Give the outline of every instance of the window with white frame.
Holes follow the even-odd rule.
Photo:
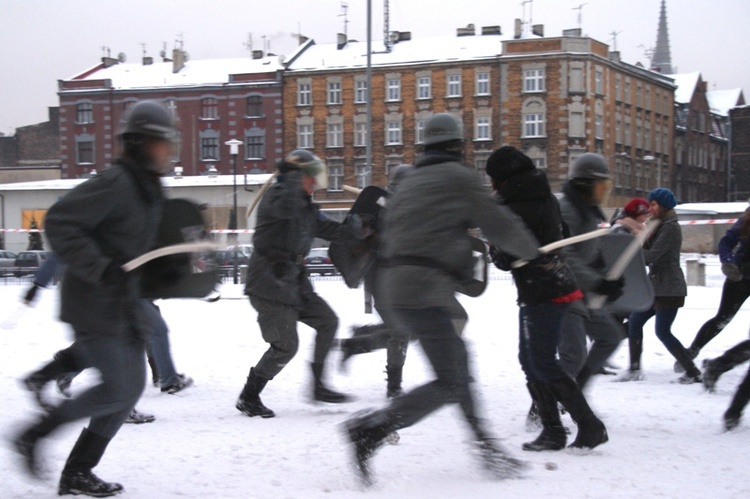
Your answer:
[[[342,102],[342,86],[340,81],[329,81],[327,85],[327,103],[331,105],[340,105]]]
[[[447,78],[447,97],[461,97],[461,74],[449,74]]]
[[[491,118],[488,116],[477,116],[476,121],[475,140],[491,140]]]
[[[367,144],[367,124],[364,122],[355,122],[354,127],[354,145],[357,147],[365,147]]]
[[[524,138],[541,137],[545,136],[545,130],[544,113],[531,112],[523,114],[523,124]]]
[[[603,69],[600,67],[596,67],[595,72],[595,92],[601,96],[604,92],[604,80]]]
[[[524,92],[528,93],[541,92],[545,90],[545,69],[528,69],[524,71]]]
[[[386,145],[398,145],[402,144],[402,125],[400,121],[386,121]]]
[[[355,174],[357,181],[357,187],[362,189],[370,185],[371,181],[371,170],[368,166],[365,161],[357,161],[355,164]]]
[[[545,150],[535,145],[531,147],[525,152],[527,156],[531,159],[535,166],[540,169],[547,169],[547,155]]]
[[[423,143],[425,138],[425,130],[427,119],[416,119],[415,142],[419,144]]]
[[[89,102],[84,102],[76,105],[76,123],[83,124],[93,123],[93,104]]]
[[[477,95],[490,95],[490,76],[489,72],[480,71],[476,73],[476,86],[475,90]]]
[[[343,191],[344,171],[344,165],[338,162],[329,161],[327,165],[328,173],[328,191]]]
[[[367,103],[367,81],[359,79],[355,81],[355,103]]]
[[[343,125],[340,123],[329,123],[327,126],[327,147],[332,148],[343,147]]]
[[[305,82],[298,82],[297,93],[297,105],[302,106],[311,106],[311,83]]]
[[[604,138],[604,134],[603,117],[601,114],[596,114],[595,117],[595,137],[599,139],[603,139]]]
[[[487,174],[486,169],[486,165],[488,157],[489,156],[476,154],[474,161],[474,167],[476,171],[484,186],[488,187],[492,185],[491,177]]]
[[[431,99],[431,77],[427,76],[422,76],[417,79],[417,99]]]
[[[396,78],[388,78],[386,85],[386,101],[401,101],[401,84],[400,79]]]
[[[313,146],[313,128],[312,124],[298,124],[297,131],[297,136],[298,148],[305,149],[311,149]]]
[[[584,114],[582,110],[578,110],[574,111],[572,109],[569,116],[569,137],[585,137],[585,129]]]
[[[206,119],[218,119],[218,103],[216,98],[210,97],[201,99],[201,118]]]

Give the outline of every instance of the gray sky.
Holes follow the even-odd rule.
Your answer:
[[[157,59],[165,41],[170,53],[180,35],[192,60],[248,56],[245,44],[252,32],[253,48],[262,49],[264,42],[277,54],[287,54],[297,45],[293,33],[301,32],[319,43],[335,43],[337,32],[344,32],[343,2],[347,4],[348,38],[366,41],[366,0],[209,0],[0,0],[0,132],[11,135],[16,127],[47,121],[47,107],[57,105],[57,80],[69,78],[97,64],[103,54],[102,46],[108,46],[113,57],[122,51],[130,63],[141,59],[144,42],[147,54]],[[536,24],[545,24],[545,36],[560,36],[563,29],[577,28],[579,11],[583,33],[613,46],[612,33],[617,31],[616,44],[624,62],[650,64],[646,51],[655,46],[660,0],[536,0],[522,5],[522,0],[390,0],[390,30],[411,31],[413,36],[455,36],[456,28],[472,23],[477,27],[501,24],[504,34],[512,34],[514,19],[526,17]],[[667,0],[667,9],[672,61],[680,73],[700,71],[711,89],[741,88],[750,100],[750,66],[747,55],[750,45],[750,4],[749,0]],[[373,39],[383,39],[383,0],[372,0]]]

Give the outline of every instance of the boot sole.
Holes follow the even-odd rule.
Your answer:
[[[271,410],[270,414],[268,413],[254,413],[243,408],[239,405],[239,404],[235,406],[237,410],[238,410],[242,413],[250,417],[253,417],[258,416],[265,419],[271,418],[275,417],[275,412],[274,414]]]

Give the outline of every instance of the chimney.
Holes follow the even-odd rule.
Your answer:
[[[535,24],[537,25],[532,25],[532,34],[536,35],[540,37],[544,37],[544,25],[542,24]]]
[[[263,51],[261,50],[253,50],[252,53],[252,59],[256,60],[258,59],[262,59],[264,55]]]
[[[520,39],[522,34],[522,23],[521,19],[516,18],[514,22],[514,39]]]
[[[484,35],[502,35],[501,26],[497,25],[493,25],[495,26],[483,26],[481,29],[481,34]]]
[[[581,37],[582,32],[581,28],[576,28],[572,29],[567,29],[563,30],[562,35],[564,37]]]
[[[620,52],[618,51],[610,51],[608,55],[609,60],[610,60],[614,62],[619,62],[621,61]]]
[[[101,61],[105,68],[108,68],[119,63],[119,61],[117,58],[107,57],[102,57]]]
[[[337,50],[341,50],[342,49],[346,46],[347,42],[347,38],[346,34],[341,33],[337,33]]]
[[[469,24],[464,28],[458,28],[457,31],[457,35],[458,37],[467,36],[474,36],[475,34],[475,25],[473,24]]]
[[[153,57],[149,56],[144,56],[142,59],[142,64],[145,66],[152,65],[153,63]]]
[[[410,31],[407,31],[403,32],[399,32],[399,36],[398,41],[409,41],[412,39],[412,35]]]
[[[187,59],[186,52],[180,49],[175,48],[173,51],[173,73],[178,73],[184,66]]]

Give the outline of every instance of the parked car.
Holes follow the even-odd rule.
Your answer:
[[[338,275],[339,273],[329,257],[328,248],[324,247],[312,248],[308,254],[304,259],[303,262],[308,271],[309,274],[332,275]]]
[[[34,275],[51,253],[50,251],[36,250],[31,251],[22,251],[17,254],[14,264],[14,271],[13,273],[15,277],[21,277],[25,275]]]
[[[9,251],[4,250],[0,250],[0,271],[3,276],[8,276],[13,274],[13,268],[15,265],[16,254]]]

